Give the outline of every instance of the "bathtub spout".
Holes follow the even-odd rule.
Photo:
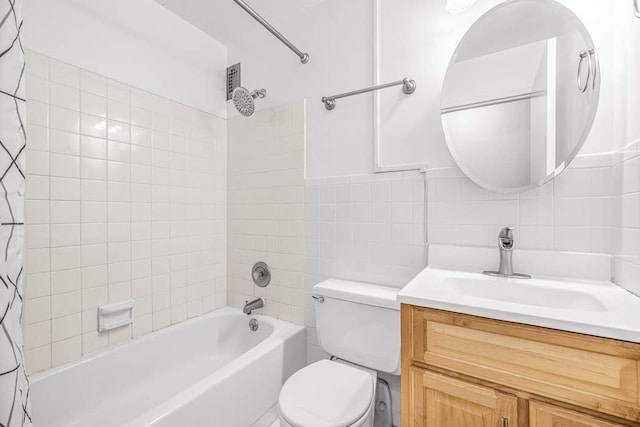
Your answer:
[[[249,302],[245,301],[245,305],[243,309],[243,313],[250,315],[251,314],[253,310],[259,309],[264,307],[264,301],[262,298],[258,298],[254,300]]]

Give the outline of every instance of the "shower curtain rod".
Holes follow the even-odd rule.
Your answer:
[[[233,1],[242,8],[250,15],[290,49],[299,57],[302,64],[306,64],[309,60],[309,54],[301,51],[271,25],[255,11],[242,0],[235,0]]]

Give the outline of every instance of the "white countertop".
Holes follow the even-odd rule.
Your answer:
[[[610,282],[579,279],[551,279],[535,275],[533,280],[494,278],[480,274],[427,267],[398,293],[397,300],[401,303],[449,311],[495,319],[627,341],[640,343],[640,298]]]

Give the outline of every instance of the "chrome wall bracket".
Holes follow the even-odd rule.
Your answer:
[[[335,100],[342,98],[361,94],[396,86],[402,85],[402,90],[404,94],[409,95],[415,92],[417,85],[414,79],[405,78],[401,80],[389,83],[356,90],[322,98],[321,101],[325,104],[325,108],[330,111],[334,109],[336,105]]]

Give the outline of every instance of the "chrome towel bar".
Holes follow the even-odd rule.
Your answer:
[[[351,96],[374,91],[390,87],[402,85],[403,92],[408,95],[413,93],[416,89],[417,85],[415,81],[408,78],[403,79],[398,81],[362,89],[322,98],[321,101],[324,103],[327,110],[333,110],[335,107],[335,100],[338,99]]]
[[[242,8],[250,15],[290,49],[299,57],[302,64],[306,64],[309,60],[309,54],[301,51],[279,32],[262,17],[242,0],[235,0],[233,1]]]

